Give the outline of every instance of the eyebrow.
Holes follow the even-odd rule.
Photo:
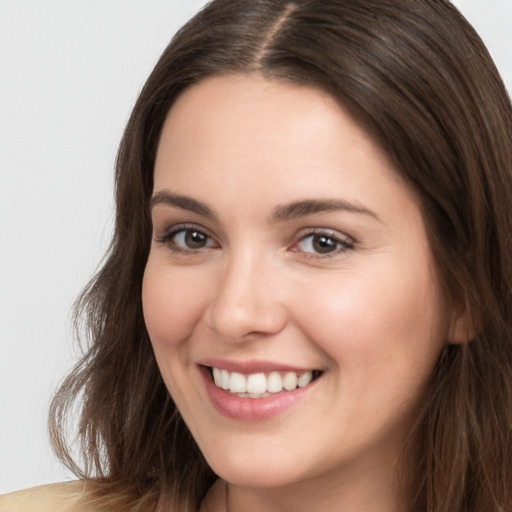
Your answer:
[[[150,209],[157,205],[162,205],[160,204],[176,207],[193,212],[205,217],[212,218],[216,218],[216,216],[210,208],[205,204],[190,197],[171,193],[167,191],[162,191],[153,195],[150,201]]]
[[[370,216],[380,221],[380,219],[375,213],[359,204],[355,204],[345,200],[336,199],[316,200],[308,200],[310,199],[293,202],[289,204],[276,207],[272,214],[272,219],[276,221],[285,221],[294,219],[319,213],[338,211],[343,211],[351,213],[361,214]]]
[[[367,215],[372,217],[380,221],[380,218],[375,213],[359,204],[355,204],[345,200],[337,199],[305,199],[278,206],[274,209],[271,215],[271,220],[277,222],[282,222],[320,213],[338,211]],[[190,197],[169,192],[164,190],[154,194],[150,201],[150,209],[157,205],[166,205],[190,211],[202,216],[213,219],[217,218],[216,214],[204,203]]]

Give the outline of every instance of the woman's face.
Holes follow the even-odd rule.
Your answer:
[[[280,486],[333,475],[337,478],[364,474],[374,478],[389,474],[417,411],[420,399],[440,352],[449,337],[447,311],[418,203],[371,135],[328,95],[315,89],[266,80],[256,75],[211,77],[188,89],[178,100],[165,122],[157,153],[152,208],[154,235],[143,282],[143,303],[146,324],[162,376],[187,425],[214,471],[232,483],[260,487]]]

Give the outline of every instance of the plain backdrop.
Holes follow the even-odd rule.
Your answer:
[[[35,485],[71,479],[72,475],[61,467],[52,454],[47,439],[46,417],[51,394],[79,354],[72,336],[70,313],[74,299],[97,268],[109,240],[112,226],[112,173],[116,150],[130,110],[145,79],[174,32],[204,4],[205,0],[0,0],[0,493]],[[456,4],[479,31],[495,59],[508,87],[512,91],[512,0],[457,0]]]

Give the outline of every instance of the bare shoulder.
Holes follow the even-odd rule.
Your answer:
[[[0,512],[78,512],[77,504],[78,505],[84,493],[84,483],[80,481],[75,481],[71,482],[46,485],[23,490],[0,496]],[[85,510],[80,506],[80,512],[94,512]]]

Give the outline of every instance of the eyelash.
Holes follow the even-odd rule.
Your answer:
[[[211,248],[207,246],[199,248],[186,248],[178,246],[175,241],[175,237],[180,233],[184,234],[194,232],[202,235],[209,240],[214,240],[202,227],[192,224],[176,225],[169,231],[161,237],[160,237],[155,240],[159,243],[167,245],[172,252],[182,254],[196,254],[202,251],[202,250]]]
[[[301,233],[297,242],[293,244],[292,248],[295,252],[299,252],[301,249],[293,249],[309,238],[313,238],[318,237],[333,242],[336,247],[334,250],[326,253],[301,251],[309,258],[319,258],[323,259],[337,256],[353,249],[355,245],[355,241],[350,237],[342,235],[334,231],[326,229],[312,229],[308,231]]]
[[[311,229],[306,232],[300,233],[298,240],[294,242],[290,249],[294,252],[302,252],[306,257],[313,258],[324,259],[335,256],[353,249],[355,244],[354,240],[350,237],[346,236],[342,236],[338,233],[327,229]],[[172,252],[182,254],[197,254],[206,249],[214,247],[206,245],[202,247],[194,248],[185,248],[176,244],[175,237],[183,233],[186,237],[186,234],[194,232],[204,236],[207,241],[212,241],[217,245],[212,238],[204,228],[191,224],[173,226],[171,230],[161,237],[155,240],[159,243],[167,245]],[[315,237],[323,238],[335,246],[334,250],[325,253],[304,251],[297,247],[306,240]]]

